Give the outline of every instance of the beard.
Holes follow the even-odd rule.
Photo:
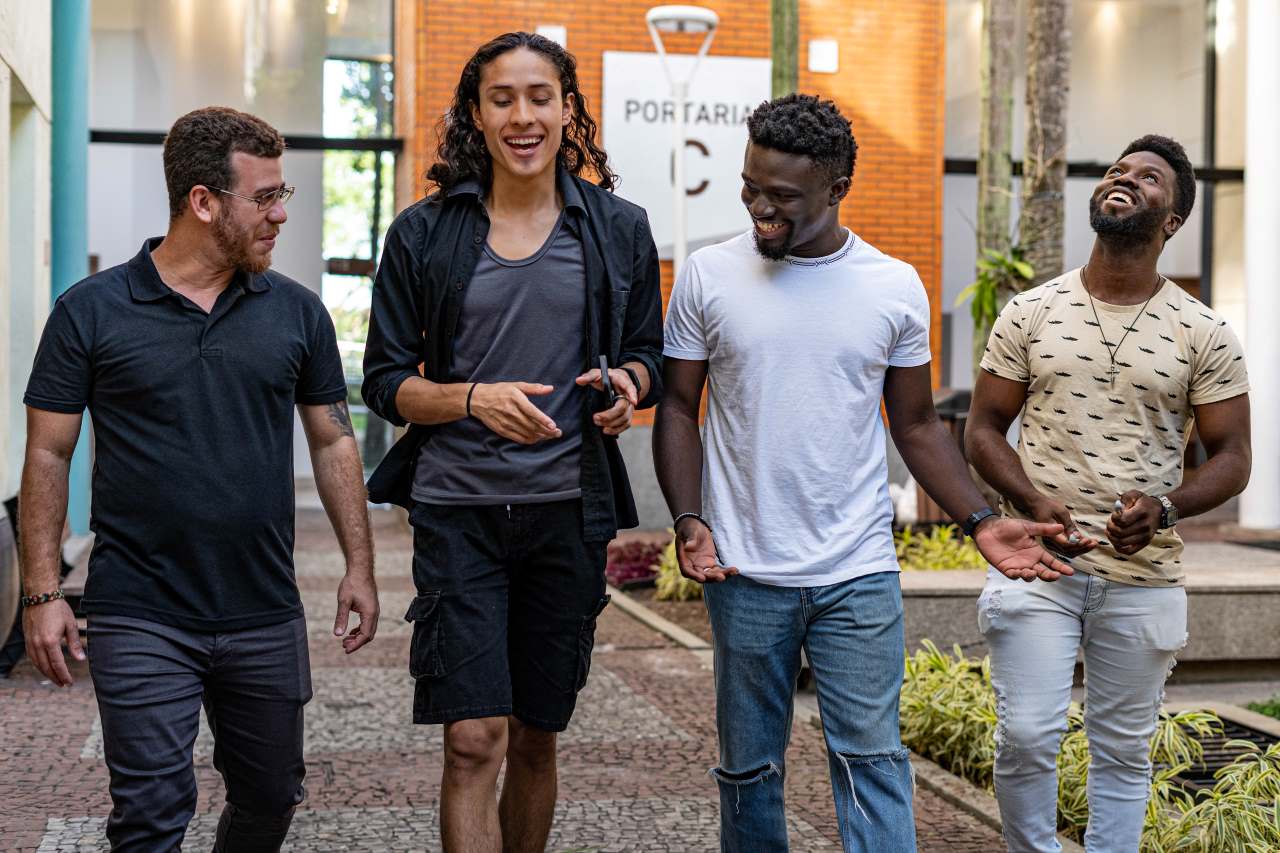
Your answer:
[[[1090,199],[1090,226],[1100,239],[1120,248],[1134,248],[1154,242],[1160,235],[1162,226],[1170,211],[1168,207],[1142,209],[1130,215],[1121,217],[1101,212],[1101,202],[1095,198]]]
[[[756,250],[763,257],[772,261],[781,261],[789,254],[794,245],[793,235],[794,229],[788,229],[788,235],[785,241],[775,244],[767,244],[763,242],[758,232],[753,229],[753,237]]]
[[[245,229],[237,228],[230,215],[227,208],[223,207],[213,222],[212,235],[218,248],[222,252],[225,263],[237,271],[255,275],[265,272],[271,265],[271,253],[255,258],[250,252],[254,240],[252,228]]]

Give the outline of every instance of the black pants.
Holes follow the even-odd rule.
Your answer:
[[[583,542],[581,500],[506,506],[447,506],[416,503],[410,518],[414,529],[413,575],[418,594],[405,617],[414,623],[409,670],[416,680],[413,716],[416,724],[511,715],[532,726],[555,733],[566,729],[588,676],[597,617],[607,604],[604,575],[607,541]]]
[[[214,762],[228,789],[215,849],[221,851],[278,851],[285,838],[295,806],[304,798],[303,706],[312,696],[305,620],[300,617],[281,624],[221,633],[197,632],[132,617],[97,615],[89,618],[88,654],[101,720],[113,808],[106,827],[112,851],[178,851],[196,806],[197,791],[192,756],[202,703],[215,739]]]

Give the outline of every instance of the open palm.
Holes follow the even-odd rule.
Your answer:
[[[979,526],[974,535],[975,544],[990,564],[1003,574],[1012,579],[1053,581],[1064,575],[1073,575],[1073,569],[1044,548],[1037,537],[1049,537],[1064,532],[1061,524],[1049,524],[1008,518],[992,519]]]

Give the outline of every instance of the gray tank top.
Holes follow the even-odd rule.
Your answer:
[[[582,243],[562,212],[545,243],[533,256],[515,261],[501,258],[486,245],[464,296],[456,330],[449,382],[482,382],[521,381],[553,385],[552,394],[529,399],[550,416],[561,430],[563,436],[526,447],[497,435],[474,417],[440,425],[422,449],[415,472],[412,497],[427,504],[484,505],[549,502],[580,497],[580,454],[588,391],[574,384],[574,379],[586,370],[585,334],[586,286]]]

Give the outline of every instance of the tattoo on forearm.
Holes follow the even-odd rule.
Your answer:
[[[344,436],[350,437],[354,437],[354,431],[349,416],[347,403],[344,401],[338,401],[327,405],[326,412],[331,421],[336,425]]]

